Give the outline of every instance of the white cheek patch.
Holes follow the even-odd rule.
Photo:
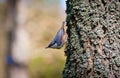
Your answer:
[[[50,47],[54,48],[58,45],[57,44],[56,42],[55,44]]]

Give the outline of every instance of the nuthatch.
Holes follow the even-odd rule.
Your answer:
[[[64,27],[65,25],[65,21],[64,23],[63,21],[62,26],[57,33],[55,37],[50,43],[48,46],[49,47],[45,47],[48,48],[59,49],[63,47],[63,46],[66,42],[67,40],[67,36],[68,38],[66,31]]]

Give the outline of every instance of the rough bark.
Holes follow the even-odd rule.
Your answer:
[[[120,78],[120,0],[67,0],[66,3],[67,8],[66,12],[67,16],[66,20],[67,24],[68,42],[65,51],[65,55],[67,56],[66,61],[65,67],[63,71],[63,78]]]

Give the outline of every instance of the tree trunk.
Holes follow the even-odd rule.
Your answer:
[[[30,77],[28,75],[28,69],[27,71],[28,65],[27,66],[28,60],[28,35],[26,29],[25,31],[26,19],[26,9],[27,11],[26,7],[25,0],[7,0],[8,6],[8,10],[7,10],[8,12],[6,21],[7,37],[8,37],[7,44],[8,42],[7,49],[7,53],[6,58],[7,56],[6,61],[7,65],[6,68],[7,66],[6,73],[6,78],[26,78]]]
[[[68,0],[66,1],[67,7],[67,11],[66,9],[67,16],[66,20],[67,24],[68,42],[66,48],[65,53],[67,57],[65,67],[63,71],[63,78],[120,78],[120,0]]]
[[[5,31],[5,25],[6,11],[6,7],[5,3],[0,3],[0,78],[5,78],[5,59],[4,61],[5,57],[5,48],[6,50],[5,46],[7,45],[5,45],[6,41],[6,38],[5,34],[6,36]]]

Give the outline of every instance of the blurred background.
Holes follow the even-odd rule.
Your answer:
[[[30,77],[31,78],[62,78],[62,71],[64,67],[65,61],[64,48],[58,50],[54,49],[45,49],[45,48],[50,42],[54,37],[61,26],[62,25],[62,21],[64,21],[66,16],[65,13],[65,0],[26,0],[25,3],[27,7],[27,11],[26,28],[27,33],[28,31],[29,40],[30,38],[29,51],[29,56],[28,69]],[[4,66],[3,62],[5,61],[3,55],[4,57],[6,49],[5,45],[6,41],[5,40],[5,20],[6,14],[5,16],[6,11],[5,9],[7,5],[5,0],[0,0],[0,74],[1,78],[3,74],[6,71],[2,68],[4,68]]]

